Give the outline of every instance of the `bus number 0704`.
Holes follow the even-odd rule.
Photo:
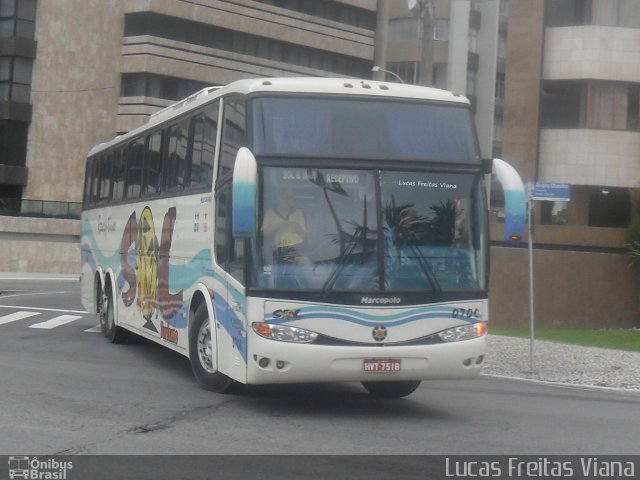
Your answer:
[[[469,308],[470,309],[464,309],[454,308],[452,312],[452,318],[479,318],[480,316],[480,312],[478,308],[473,309]]]

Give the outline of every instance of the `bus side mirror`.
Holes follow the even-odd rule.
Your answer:
[[[526,195],[523,183],[517,171],[510,165],[506,162],[500,159],[493,159],[493,173],[501,184],[504,192],[505,200],[505,222],[503,240],[508,243],[518,243],[523,240],[526,220]]]
[[[255,158],[251,151],[245,147],[241,147],[237,154],[233,172],[232,191],[232,233],[234,238],[253,238],[255,234],[256,220],[257,169],[257,163]]]

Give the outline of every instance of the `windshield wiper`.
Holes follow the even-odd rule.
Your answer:
[[[323,294],[332,289],[347,263],[347,259],[357,245],[358,239],[363,238],[363,246],[366,242],[367,230],[363,227],[357,229],[353,236],[351,236],[339,261],[327,280],[323,285],[321,290]]]
[[[358,240],[362,238],[362,245],[363,253],[366,257],[367,251],[366,246],[368,230],[367,219],[367,199],[365,194],[363,205],[363,222],[362,226],[358,226],[354,221],[356,228],[354,233],[343,250],[341,248],[341,258],[333,271],[332,271],[327,280],[323,285],[321,291],[323,295],[334,286],[342,271],[347,263],[346,260],[356,247]],[[342,245],[342,238],[340,238],[340,242]],[[339,232],[338,235],[342,236]]]
[[[406,242],[405,245],[409,247],[414,255],[420,268],[431,284],[433,292],[437,293],[441,293],[442,289],[435,275],[430,262],[424,255],[420,249],[413,243]],[[412,240],[417,241],[418,239],[417,235],[413,232],[404,230],[400,233],[405,240]]]

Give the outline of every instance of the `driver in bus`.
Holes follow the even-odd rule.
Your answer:
[[[275,263],[308,263],[309,259],[300,253],[300,248],[305,240],[306,232],[306,223],[303,211],[294,206],[293,190],[288,186],[277,192],[277,204],[275,209],[268,209],[263,218],[262,231],[265,237],[271,239],[271,247]]]

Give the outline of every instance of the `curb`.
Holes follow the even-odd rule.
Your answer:
[[[528,378],[493,374],[485,373],[481,373],[481,376],[492,378],[523,382],[549,386],[553,386],[571,389],[595,391],[599,391],[601,392],[605,391],[621,393],[626,393],[636,395],[640,394],[640,389],[601,386],[584,384],[577,384],[562,382],[558,382]]]

